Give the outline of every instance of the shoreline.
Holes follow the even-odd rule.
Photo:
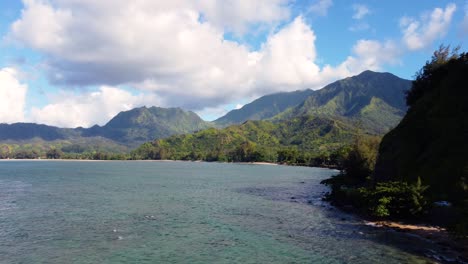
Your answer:
[[[217,162],[219,161],[214,162],[198,160],[193,161],[191,160],[105,160],[83,159],[0,159],[0,162],[11,162],[32,161],[36,162],[51,161],[64,162],[68,161],[73,162],[117,162],[121,161],[132,162],[189,162],[198,163],[202,162],[209,163],[215,163],[236,164],[242,164],[261,165],[276,166],[280,165],[289,166],[288,164],[275,163],[271,162]]]
[[[422,220],[415,222],[408,219],[379,220],[379,219],[360,213],[353,208],[348,208],[341,206],[333,205],[330,201],[326,201],[331,205],[335,207],[336,209],[358,217],[363,225],[374,228],[384,230],[387,232],[397,232],[405,234],[416,239],[427,241],[441,249],[437,253],[431,250],[430,254],[425,254],[423,255],[438,262],[439,263],[468,263],[468,237],[458,238],[452,234],[444,227],[433,225]]]
[[[46,161],[55,161],[64,162],[68,161],[73,162],[123,162],[121,161],[129,162],[191,162],[198,163],[202,162],[207,163],[232,164],[249,165],[255,165],[278,166],[303,167],[315,168],[319,168],[333,170],[339,172],[340,169],[335,166],[310,166],[303,164],[293,164],[273,162],[237,162],[215,161],[193,160],[146,160],[138,159],[140,160],[126,159],[114,159],[116,160],[110,159],[106,160],[102,159],[98,160],[90,159],[49,159],[45,158],[33,159],[12,159],[0,159],[0,162],[8,162],[31,161],[35,161],[39,162]]]
[[[423,240],[427,240],[440,247],[444,251],[437,254],[434,252],[430,255],[425,256],[438,261],[460,263],[468,263],[468,238],[462,238],[458,239],[454,237],[444,228],[442,227],[423,224],[411,224],[400,221],[401,222],[387,220],[371,221],[364,220],[364,225],[376,228],[390,230],[407,234]]]

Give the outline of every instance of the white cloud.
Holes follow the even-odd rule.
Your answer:
[[[416,50],[424,48],[430,45],[435,40],[444,36],[447,32],[451,22],[454,13],[456,9],[456,5],[452,3],[447,5],[445,9],[439,8],[435,8],[431,13],[423,14],[419,20],[409,17],[403,17],[400,21],[400,26],[403,32],[403,41],[409,50]]]
[[[334,80],[356,74],[365,69],[377,69],[386,63],[391,63],[395,52],[392,44],[373,41],[362,41],[357,44],[351,56],[337,66],[327,65],[321,69],[316,63],[315,34],[312,28],[299,16],[278,30],[270,34],[259,50],[252,51],[245,45],[224,39],[224,34],[230,30],[244,32],[247,25],[272,24],[289,17],[286,0],[262,1],[225,1],[203,0],[198,1],[178,0],[171,1],[83,0],[24,0],[25,6],[21,16],[11,27],[8,38],[12,41],[31,47],[45,55],[49,78],[53,84],[76,87],[85,87],[91,85],[105,86],[95,93],[65,91],[51,99],[51,103],[43,108],[35,108],[30,112],[33,121],[68,127],[102,124],[118,112],[126,109],[125,105],[134,107],[142,105],[145,100],[118,88],[105,87],[123,85],[134,88],[145,95],[153,94],[151,103],[160,106],[177,106],[203,113],[243,99],[275,92],[308,88],[317,89]],[[331,5],[331,1],[319,1],[326,10]],[[378,53],[379,49],[389,52],[383,55]]]
[[[353,47],[353,51],[359,59],[359,63],[365,65],[365,68],[379,70],[383,64],[393,64],[397,63],[400,56],[401,52],[397,45],[392,41],[381,42],[373,40],[359,40],[355,46]]]
[[[354,11],[352,18],[355,19],[359,20],[364,18],[364,17],[370,13],[370,9],[365,5],[361,4],[354,4],[352,7]]]
[[[255,86],[260,90],[275,88],[280,90],[304,88],[320,83],[319,68],[315,63],[316,57],[315,42],[316,36],[310,27],[306,25],[302,17],[297,17],[293,22],[275,34],[269,37],[258,54],[258,59],[255,64]]]
[[[272,24],[283,20],[289,18],[290,14],[287,4],[292,1],[288,0],[225,0],[198,0],[198,7],[199,9],[210,23],[219,27],[234,31],[239,34],[245,33],[248,29],[249,24],[263,23]]]
[[[155,97],[142,94],[134,95],[125,90],[113,87],[102,86],[96,91],[81,93],[70,91],[63,91],[50,97],[51,103],[41,108],[33,107],[31,111],[30,120],[37,123],[41,123],[61,127],[89,127],[96,124],[103,125],[106,123],[119,112],[128,110],[145,105],[151,106],[158,103]]]
[[[349,56],[344,62],[337,66],[333,67],[328,65],[323,68],[322,72],[322,76],[325,80],[328,76],[329,81],[330,80],[347,77],[361,72],[365,70],[372,70],[377,71],[381,70],[382,66],[386,64],[395,64],[399,63],[399,58],[401,54],[401,51],[393,41],[382,42],[374,40],[359,40],[353,47],[352,52],[353,56]]]
[[[311,12],[321,16],[326,16],[328,12],[328,9],[333,5],[333,1],[331,0],[318,0],[313,4],[311,5],[309,9],[310,11]]]
[[[17,122],[24,121],[24,115],[25,107],[26,95],[28,88],[26,84],[22,84],[19,80],[19,73],[16,69],[10,68],[2,68],[0,71],[0,123],[12,123]]]

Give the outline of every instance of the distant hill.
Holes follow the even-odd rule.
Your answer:
[[[275,116],[275,120],[289,119],[294,116],[313,115],[352,121],[368,131],[378,134],[383,134],[392,128],[397,125],[406,112],[406,107],[403,93],[411,87],[411,81],[403,79],[389,73],[380,73],[369,71],[365,71],[358,75],[343,79],[330,84],[321,89],[314,92],[299,105]]]
[[[51,148],[61,149],[65,152],[77,153],[99,151],[122,153],[136,147],[145,142],[177,134],[189,133],[208,128],[211,124],[202,120],[199,116],[192,112],[183,110],[179,108],[142,107],[120,113],[109,121],[107,124],[101,127],[96,125],[90,128],[61,128],[50,126],[31,123],[0,124],[0,146],[3,152],[28,151],[35,151],[38,153],[43,153]]]
[[[82,135],[86,137],[93,136],[100,136],[131,146],[136,146],[144,142],[177,134],[189,133],[210,127],[210,123],[204,121],[196,114],[190,111],[185,111],[179,108],[142,107],[127,111],[121,112],[102,127],[98,126],[94,126],[88,129],[82,129]]]
[[[457,59],[452,59],[441,65],[441,58],[433,57],[433,61],[425,66],[421,76],[416,79],[408,97],[409,109],[407,114],[397,127],[385,135],[381,143],[378,158],[375,169],[375,178],[379,181],[397,180],[401,181],[416,182],[419,176],[423,185],[429,185],[428,192],[433,200],[447,200],[453,203],[464,203],[468,207],[468,74],[468,54],[464,53]]]
[[[35,138],[40,138],[44,140],[52,140],[65,139],[71,136],[77,134],[71,129],[64,129],[52,126],[43,125],[31,123],[17,123],[13,124],[0,124],[0,140],[27,140]]]
[[[226,126],[232,124],[240,124],[248,120],[263,120],[268,119],[282,112],[291,107],[296,106],[304,101],[309,96],[315,92],[312,90],[302,90],[304,91],[285,92],[277,93],[263,96],[242,107],[242,108],[230,111],[226,115],[215,120],[214,123],[220,126]]]

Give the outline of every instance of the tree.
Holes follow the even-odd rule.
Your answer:
[[[369,202],[368,207],[372,215],[380,217],[393,216],[415,216],[422,213],[427,206],[427,202],[423,194],[429,186],[423,186],[419,177],[418,180],[415,184],[409,184],[406,182],[398,182],[400,181],[378,183],[376,187],[371,189],[360,189],[365,199],[362,199]]]
[[[351,180],[357,184],[361,184],[368,180],[373,172],[375,165],[377,157],[378,150],[381,138],[377,137],[368,137],[358,136],[355,141],[343,162],[343,166],[344,174]]]
[[[55,148],[52,148],[47,151],[46,156],[49,159],[60,159],[62,157],[63,153],[63,152]]]
[[[233,154],[233,161],[250,162],[255,161],[254,153],[256,152],[256,145],[253,143],[249,141],[245,141],[236,148]]]
[[[11,153],[11,147],[7,145],[4,145],[0,146],[0,159],[5,159],[10,157]]]
[[[415,76],[415,79],[412,84],[412,88],[406,92],[406,102],[408,106],[411,106],[423,96],[425,92],[434,87],[434,83],[439,81],[442,78],[440,77],[446,75],[442,72],[438,71],[441,67],[450,61],[458,59],[460,56],[459,52],[460,46],[453,49],[450,48],[450,45],[447,46],[441,45],[433,54],[430,61],[427,61],[423,68],[418,71]]]
[[[287,163],[296,163],[297,157],[298,159],[298,154],[299,154],[297,149],[290,147],[292,148],[287,148],[279,150],[278,153],[278,162],[282,163],[286,162]]]

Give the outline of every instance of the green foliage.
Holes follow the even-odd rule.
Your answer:
[[[434,51],[430,61],[427,61],[423,68],[417,72],[411,88],[406,93],[406,102],[408,106],[412,106],[427,92],[431,90],[439,84],[442,78],[444,78],[446,74],[446,69],[445,65],[450,61],[454,61],[460,58],[459,52],[460,46],[452,49],[448,46],[441,45],[438,50]]]
[[[120,113],[104,126],[94,126],[90,128],[79,128],[73,129],[26,123],[6,124],[0,124],[0,143],[8,147],[0,148],[0,158],[33,158],[46,157],[47,151],[53,147],[67,154],[63,157],[92,157],[92,152],[111,153],[121,153],[126,152],[144,142],[176,134],[187,133],[207,128],[211,125],[204,121],[193,112],[184,111],[178,108],[171,108],[143,107]]]
[[[377,217],[414,217],[422,214],[428,206],[424,193],[428,187],[422,185],[420,180],[414,184],[409,184],[405,182],[384,182],[378,183],[374,186],[361,184],[360,187],[354,181],[350,181],[346,174],[341,174],[330,179],[321,182],[331,186],[332,192],[327,196],[334,204],[341,205],[350,205],[357,210],[365,214]]]
[[[297,161],[299,154],[298,150],[296,148],[290,147],[292,148],[287,148],[279,150],[278,153],[278,162],[283,163],[288,163],[293,164]]]
[[[373,172],[377,156],[379,146],[381,138],[377,137],[373,137],[369,136],[365,137],[359,136],[361,137],[357,137],[355,141],[347,155],[343,163],[344,173],[351,179],[358,184],[361,184],[368,180]]]
[[[295,107],[304,101],[309,96],[315,92],[311,90],[306,90],[302,91],[286,92],[272,94],[263,96],[244,106],[240,109],[232,110],[224,116],[214,121],[215,125],[224,126],[232,124],[240,124],[248,120],[264,120],[272,117],[282,112],[291,107]]]
[[[417,75],[412,88],[407,94],[407,102],[410,107],[406,115],[397,127],[384,136],[380,145],[375,168],[371,174],[374,155],[367,155],[369,159],[365,159],[359,154],[367,152],[362,149],[355,153],[355,146],[344,161],[344,173],[323,182],[331,187],[330,199],[337,204],[349,204],[371,215],[381,217],[411,217],[423,213],[427,207],[436,201],[448,201],[453,205],[446,211],[455,212],[451,218],[455,223],[450,226],[453,231],[465,237],[468,232],[468,128],[468,53],[459,54],[457,49],[451,51],[449,47],[442,46]],[[346,168],[350,165],[355,170]]]
[[[145,142],[160,138],[162,138],[177,134],[189,133],[210,127],[209,123],[202,120],[199,116],[192,112],[183,110],[179,108],[140,107],[120,113],[112,119],[103,127],[95,126],[89,129],[84,129],[82,135],[86,137],[93,136],[101,136],[126,145],[132,147],[136,147]]]
[[[427,202],[423,194],[428,187],[421,184],[420,177],[416,184],[409,184],[405,182],[387,182],[377,183],[376,187],[367,189],[362,192],[364,196],[364,200],[367,201],[367,207],[370,211],[370,214],[379,217],[394,216],[405,217],[416,216],[422,214],[427,205]]]
[[[235,125],[222,129],[211,128],[197,132],[193,134],[177,135],[164,139],[157,140],[151,143],[145,143],[132,152],[132,157],[146,159],[167,159],[190,160],[249,162],[261,161],[294,164],[324,166],[329,165],[333,161],[337,161],[338,155],[334,154],[334,160],[329,157],[344,145],[349,144],[354,136],[355,128],[347,123],[331,119],[308,116],[302,116],[289,120],[275,123],[267,121],[248,121],[240,125]]]
[[[340,162],[342,170],[340,174],[324,181],[320,182],[331,187],[331,191],[327,197],[336,204],[350,204],[360,209],[365,202],[363,201],[365,189],[371,186],[371,182],[370,178],[373,170],[380,140],[380,138],[361,134],[355,137],[354,143],[347,148],[339,150],[342,161]]]
[[[430,62],[426,63],[418,76],[408,97],[410,109],[400,124],[383,138],[375,171],[376,181],[397,181],[416,182],[417,175],[421,175],[422,181],[431,186],[427,192],[428,198],[432,201],[446,200],[455,205],[463,203],[468,197],[468,190],[466,186],[468,159],[468,54],[464,53],[458,54],[457,50],[451,52],[449,47],[442,47],[435,52]]]
[[[403,93],[411,87],[411,81],[399,78],[389,73],[378,73],[369,71],[365,71],[359,75],[344,79],[330,84],[312,94],[302,103],[279,114],[272,119],[277,120],[285,120],[304,115],[313,115],[319,117],[327,117],[336,120],[345,120],[350,121],[357,125],[359,122],[366,131],[379,135],[385,133],[397,125],[406,111],[406,107]]]
[[[58,150],[55,148],[51,148],[48,152],[47,150],[46,157],[49,159],[59,159],[63,156],[63,152],[59,150]]]

